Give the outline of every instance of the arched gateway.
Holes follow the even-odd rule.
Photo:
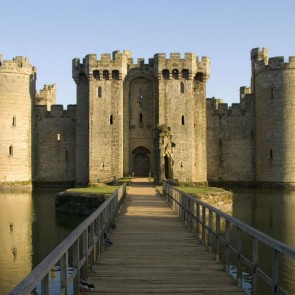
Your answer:
[[[150,172],[150,158],[151,152],[146,148],[141,146],[136,148],[132,151],[133,159],[133,168],[134,176],[148,176]]]

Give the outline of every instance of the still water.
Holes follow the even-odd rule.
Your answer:
[[[83,219],[77,216],[58,213],[55,212],[55,195],[62,189],[38,189],[31,192],[0,192],[0,290],[0,294],[6,294],[20,281],[56,247]]]
[[[229,203],[228,200],[222,204],[212,204],[223,210],[227,213],[252,226],[266,234],[294,248],[295,248],[295,192],[288,192],[280,190],[260,189],[233,189],[233,199]],[[289,294],[295,294],[295,262],[289,260],[285,257],[281,257],[279,261],[279,282]],[[271,249],[259,243],[259,259],[258,263],[267,273],[271,277],[272,254]],[[243,238],[243,247],[244,253],[248,254],[247,257],[251,258],[252,248],[251,239],[245,235]],[[251,289],[251,271],[245,268],[243,271],[244,279],[244,288],[248,289],[250,294],[252,293]],[[270,288],[265,285],[260,279],[258,282],[258,291],[254,294],[271,294]],[[232,273],[235,273],[235,262],[233,258],[232,267]],[[233,231],[232,235],[236,234]]]
[[[49,189],[39,189],[32,192],[12,193],[0,192],[0,294],[6,294],[21,280],[41,261],[83,220],[79,217],[56,213],[54,203],[55,195],[60,191]],[[213,204],[228,213],[263,232],[295,248],[295,192],[274,191],[274,190],[241,189],[233,190],[234,194],[232,200]],[[295,294],[295,264],[283,258],[280,262],[280,281],[290,294]],[[260,253],[260,263],[270,270],[271,260],[271,252],[261,246]],[[244,286],[251,291],[251,283],[250,272],[245,268],[244,273]],[[270,294],[270,290],[261,284],[256,294]],[[244,247],[251,250],[251,241],[245,237]],[[233,260],[232,270],[233,274],[235,269]]]

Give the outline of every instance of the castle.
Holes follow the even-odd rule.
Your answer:
[[[156,182],[171,178],[186,182],[204,183],[209,182],[224,182],[284,186],[295,185],[295,159],[293,152],[295,145],[295,57],[290,57],[286,64],[283,57],[268,58],[268,50],[255,48],[251,52],[252,73],[251,87],[240,87],[240,102],[230,106],[215,98],[206,99],[206,83],[210,75],[210,59],[206,57],[198,58],[194,53],[186,53],[182,59],[179,53],[171,53],[168,59],[163,53],[157,54],[146,63],[140,58],[135,64],[130,51],[116,51],[111,54],[102,54],[99,60],[95,54],[88,54],[82,61],[73,59],[72,73],[77,89],[77,105],[69,105],[65,111],[62,105],[56,105],[56,84],[46,85],[40,92],[36,93],[36,68],[24,57],[16,57],[12,60],[3,60],[0,54],[0,116],[1,120],[0,141],[0,186],[22,185],[59,184],[84,185],[96,183],[114,177],[130,176],[154,176]]]

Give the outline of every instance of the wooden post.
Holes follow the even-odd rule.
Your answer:
[[[60,262],[60,271],[61,289],[65,290],[63,294],[67,294],[68,287],[67,284],[68,266],[68,253],[66,250],[66,253],[61,257]]]
[[[194,218],[193,227],[193,231],[197,236],[197,223],[198,225],[197,220],[197,206],[195,202],[193,204],[193,214]]]
[[[197,223],[196,234],[198,239],[200,240],[200,205],[201,204],[197,203]]]
[[[50,293],[50,288],[49,277],[49,273],[47,273],[45,277],[42,279],[41,284],[41,294],[44,295],[49,295]]]
[[[205,228],[206,220],[206,210],[205,206],[202,206],[202,244],[205,245],[206,241],[205,242],[206,234],[206,226]]]
[[[95,234],[94,223],[93,221],[89,227],[89,236],[90,234],[89,240],[89,244],[93,246],[92,255],[90,255],[89,260],[89,262],[91,266],[91,272],[93,271],[93,267],[95,263],[96,259],[96,251]]]
[[[272,294],[277,294],[277,289],[279,277],[279,252],[275,249],[273,249],[272,264]]]
[[[193,223],[194,207],[194,202],[191,200],[189,200],[189,229],[192,234],[194,226]]]
[[[216,214],[216,239],[215,254],[215,258],[218,262],[220,259],[220,216]]]
[[[79,293],[79,283],[80,277],[79,260],[79,238],[74,242],[73,247],[73,270],[77,272],[73,282],[73,291],[74,295],[78,295]]]
[[[226,228],[225,226],[226,234],[226,251],[225,264],[225,268],[226,272],[230,272],[230,246],[229,248],[230,244],[230,223],[227,219],[226,221]]]
[[[210,209],[209,211],[209,226],[208,241],[208,251],[211,252],[212,252],[212,245],[213,241],[212,237],[213,221],[213,213]]]
[[[99,230],[98,235],[98,258],[96,259],[100,260],[101,256],[101,254],[103,246],[103,239],[102,241],[103,234],[102,225],[101,216],[99,216],[98,219],[98,226]]]
[[[88,248],[88,228],[86,228],[83,233],[82,236],[82,256],[85,256],[85,263],[82,268],[81,273],[82,278],[88,278],[88,254],[87,256]]]
[[[252,241],[252,291],[253,295],[257,294],[257,282],[258,278],[256,270],[256,267],[258,263],[259,257],[259,251],[258,253],[259,248],[257,238],[256,240],[253,236]]]
[[[242,264],[241,260],[242,250],[242,237],[241,230],[238,226],[237,228],[237,285],[241,287],[242,285]]]

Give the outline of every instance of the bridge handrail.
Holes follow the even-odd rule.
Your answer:
[[[99,259],[100,255],[104,248],[104,234],[108,233],[111,227],[114,222],[121,203],[126,195],[126,184],[123,184],[103,202],[103,204],[87,218],[74,230],[38,265],[34,268],[32,272],[19,283],[8,295],[25,295],[29,294],[36,288],[37,284],[41,282],[41,294],[50,294],[50,287],[49,276],[52,268],[58,263],[60,263],[61,279],[61,285],[60,294],[67,294],[69,285],[73,282],[73,294],[79,294],[79,281],[81,277],[86,279],[89,269],[88,265],[93,265],[96,259]],[[70,248],[73,252],[73,272],[69,275],[68,270],[69,266],[68,257]]]
[[[208,246],[208,250],[212,252],[212,246],[214,238],[216,244],[215,251],[216,259],[219,259],[219,251],[220,243],[224,244],[226,249],[225,260],[225,270],[229,272],[230,257],[230,253],[234,253],[237,258],[237,281],[238,285],[242,286],[242,263],[251,268],[252,272],[252,290],[256,288],[256,282],[259,277],[265,281],[272,289],[272,294],[288,294],[279,284],[279,254],[284,254],[295,261],[295,249],[273,238],[216,208],[164,182],[163,187],[163,196],[166,197],[168,202],[189,229],[196,234],[203,244]],[[271,248],[273,252],[272,267],[272,277],[268,276],[260,267],[258,263],[258,241]],[[247,233],[252,239],[252,260],[244,256],[242,244],[242,233]],[[231,243],[230,234],[230,225],[235,226],[237,233],[237,238],[236,247]],[[225,219],[225,238],[221,236],[220,218]],[[215,215],[215,220],[213,219]]]

